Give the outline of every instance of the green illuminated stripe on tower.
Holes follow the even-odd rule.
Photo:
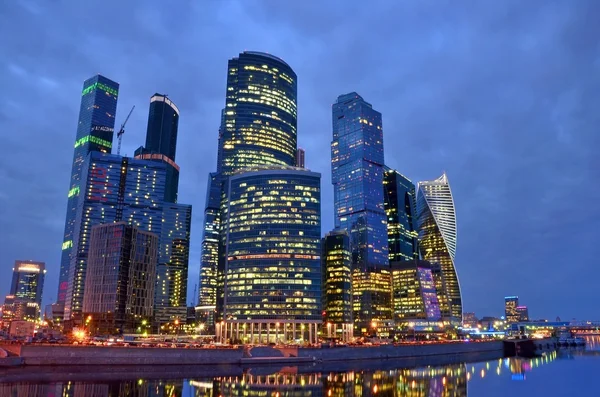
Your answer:
[[[100,89],[116,97],[118,96],[118,90],[117,90],[102,83],[97,82],[83,89],[82,93],[82,97],[83,96],[90,93],[96,89]]]
[[[77,140],[74,147],[76,148],[88,142],[96,143],[97,144],[102,145],[108,148],[112,148],[112,143],[108,141],[91,135],[87,135]]]

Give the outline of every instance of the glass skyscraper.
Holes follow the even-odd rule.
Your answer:
[[[520,316],[516,308],[519,306],[519,300],[518,296],[506,296],[505,299],[505,318],[507,323],[515,323],[519,322]]]
[[[150,105],[145,146],[138,148],[135,152],[135,157],[137,158],[163,162],[166,166],[166,175],[165,202],[176,203],[178,198],[179,166],[175,163],[179,118],[179,110],[175,104],[165,95],[156,93],[150,98]]]
[[[13,274],[10,292],[10,295],[14,295],[17,300],[35,303],[40,307],[42,303],[42,295],[46,270],[44,262],[28,261],[17,260],[13,269]]]
[[[74,242],[73,234],[75,225],[75,219],[81,188],[82,168],[89,152],[98,152],[111,153],[119,87],[119,84],[100,75],[96,75],[84,82],[83,87],[76,138],[74,145],[74,152],[70,183],[69,187],[67,209],[59,277],[59,284],[57,298],[58,303],[64,304],[68,287],[69,269]]]
[[[390,262],[395,261],[418,259],[419,255],[418,250],[418,232],[416,229],[416,202],[415,185],[407,178],[395,170],[386,167],[384,174],[384,205],[387,218],[388,245]]]
[[[279,58],[266,53],[247,51],[229,61],[227,81],[226,104],[222,114],[222,123],[219,133],[219,146],[217,170],[221,175],[230,175],[240,169],[253,166],[270,165],[294,165],[297,148],[297,76],[288,64]]]
[[[280,167],[250,169],[229,177],[226,189],[227,196],[226,221],[223,227],[226,244],[224,275],[223,322],[217,332],[220,338],[250,342],[261,341],[280,342],[300,339],[316,341],[318,324],[322,322],[321,305],[321,222],[320,174],[294,167]]]
[[[354,291],[356,301],[354,314],[355,330],[359,333],[368,333],[374,320],[382,321],[391,320],[391,290],[385,292],[381,285],[387,280],[390,285],[389,274],[388,241],[383,185],[384,171],[384,156],[382,122],[381,114],[356,93],[352,92],[338,97],[332,108],[333,132],[333,140],[331,144],[332,180],[334,195],[335,227],[349,230],[352,252],[353,278],[361,284]],[[358,271],[363,274],[353,274]]]
[[[448,179],[445,173],[439,178],[429,181],[418,182],[417,203],[417,219],[419,234],[419,247],[422,259],[440,265],[446,289],[447,305],[442,296],[440,299],[442,318],[450,320],[451,323],[459,325],[462,323],[462,301],[458,275],[454,264],[456,249],[457,235],[456,218],[454,202]]]
[[[165,167],[164,163],[129,158],[92,151],[88,156],[82,168],[81,193],[76,213],[73,237],[74,249],[69,270],[69,283],[65,304],[65,320],[76,320],[82,309],[91,228],[98,224],[123,221],[142,230],[152,232],[160,236],[163,223],[163,202],[165,182]]]
[[[229,61],[228,66],[225,108],[221,111],[221,124],[219,129],[217,171],[209,176],[205,209],[205,218],[202,242],[202,258],[200,274],[199,309],[205,313],[205,321],[209,325],[213,322],[210,311],[216,306],[216,319],[221,321],[223,312],[224,284],[224,256],[226,245],[222,228],[225,221],[224,214],[227,205],[225,191],[229,176],[245,168],[270,165],[281,166],[294,166],[296,162],[297,148],[297,76],[288,64],[279,58],[266,53],[246,51]]]

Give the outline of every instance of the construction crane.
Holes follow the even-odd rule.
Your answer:
[[[133,106],[125,120],[121,126],[120,130],[117,135],[118,139],[118,144],[117,155],[120,155],[121,149],[122,137],[125,132],[125,126],[133,111],[135,107],[135,105],[133,105]]]

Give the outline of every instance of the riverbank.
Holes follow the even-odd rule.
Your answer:
[[[504,355],[504,345],[502,341],[491,341],[489,342],[466,342],[413,344],[349,347],[319,348],[259,346],[246,348],[201,348],[195,349],[173,348],[87,346],[59,345],[4,345],[0,344],[0,348],[10,353],[14,361],[26,366],[83,366],[112,365],[121,366],[134,365],[138,366],[167,365],[252,365],[285,364],[290,365],[311,362],[328,362],[362,360],[402,359],[442,356],[460,357],[475,353],[493,353],[500,357]]]

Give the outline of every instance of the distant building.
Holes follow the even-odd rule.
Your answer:
[[[40,307],[36,302],[32,302],[26,299],[20,298],[14,295],[6,295],[2,312],[2,319],[5,324],[11,321],[17,320],[20,321],[28,321],[35,322],[40,319]]]
[[[300,168],[305,168],[305,150],[301,148],[299,148],[297,149],[296,158],[296,166]]]
[[[517,306],[516,309],[516,313],[518,314],[519,322],[525,322],[529,321],[529,315],[527,306]]]
[[[36,303],[40,308],[42,301],[42,295],[46,270],[44,262],[27,261],[17,260],[13,269],[13,276],[11,286],[10,294],[23,301]]]
[[[359,284],[353,285],[355,335],[374,332],[374,325],[391,321],[391,281],[389,269],[387,223],[384,205],[384,154],[382,120],[382,114],[374,109],[371,105],[355,92],[338,96],[332,107],[332,123],[331,162],[332,182],[334,189],[334,223],[336,228],[346,229],[350,236],[352,255],[353,279]]]
[[[478,320],[474,313],[472,312],[466,312],[464,313],[463,314],[463,327],[466,328],[473,328],[477,326]]]
[[[119,84],[101,75],[97,75],[85,80],[83,85],[76,138],[74,145],[74,151],[68,195],[67,211],[62,248],[62,254],[60,266],[57,302],[61,304],[65,303],[68,287],[69,273],[74,245],[74,230],[80,194],[86,191],[81,185],[84,181],[83,166],[87,155],[91,152],[111,153],[113,139]]]
[[[440,177],[434,180],[419,182],[417,196],[417,219],[419,234],[419,247],[422,259],[439,264],[441,269],[446,289],[446,294],[440,294],[440,305],[443,318],[449,320],[453,325],[458,326],[462,324],[462,300],[458,274],[454,263],[456,251],[457,233],[455,207],[449,181],[445,173]]]
[[[273,167],[249,169],[229,177],[226,191],[227,197],[226,222],[223,226],[226,244],[223,268],[219,270],[224,276],[223,303],[223,322],[217,330],[220,340],[226,339],[244,341],[249,343],[264,342],[282,342],[299,339],[316,342],[318,326],[322,323],[321,280],[321,209],[320,174],[295,167]]]
[[[418,232],[416,222],[416,204],[415,185],[407,178],[398,172],[386,167],[385,169],[383,185],[384,189],[384,205],[387,218],[387,225],[389,258],[390,262],[395,261],[405,261],[419,258],[418,245]]]
[[[352,277],[350,243],[349,235],[346,230],[333,230],[323,238],[322,247],[322,274],[324,323],[322,333],[329,338],[338,338],[345,341],[351,340],[353,336],[352,303]]]
[[[505,298],[505,318],[507,323],[515,323],[520,321],[520,316],[516,308],[519,306],[519,300],[518,296],[509,296]]]
[[[178,198],[178,187],[180,167],[175,163],[179,118],[179,110],[175,104],[165,95],[156,93],[151,97],[145,146],[138,148],[135,152],[135,158],[157,161],[164,163],[166,170],[166,181],[164,201],[171,203],[176,203]]]
[[[133,226],[129,226],[124,222],[115,223],[93,226],[91,233],[86,276],[85,281],[86,285],[83,303],[83,313],[90,327],[100,334],[132,333],[145,321],[145,325],[150,322],[153,314],[154,294],[159,236],[152,233],[143,231]]]
[[[399,261],[390,263],[392,275],[392,291],[395,325],[398,330],[407,329],[409,324],[415,326],[415,322],[419,326],[427,328],[438,327],[442,318],[438,298],[435,279],[432,270],[432,265],[426,261],[413,260],[409,261]]]

